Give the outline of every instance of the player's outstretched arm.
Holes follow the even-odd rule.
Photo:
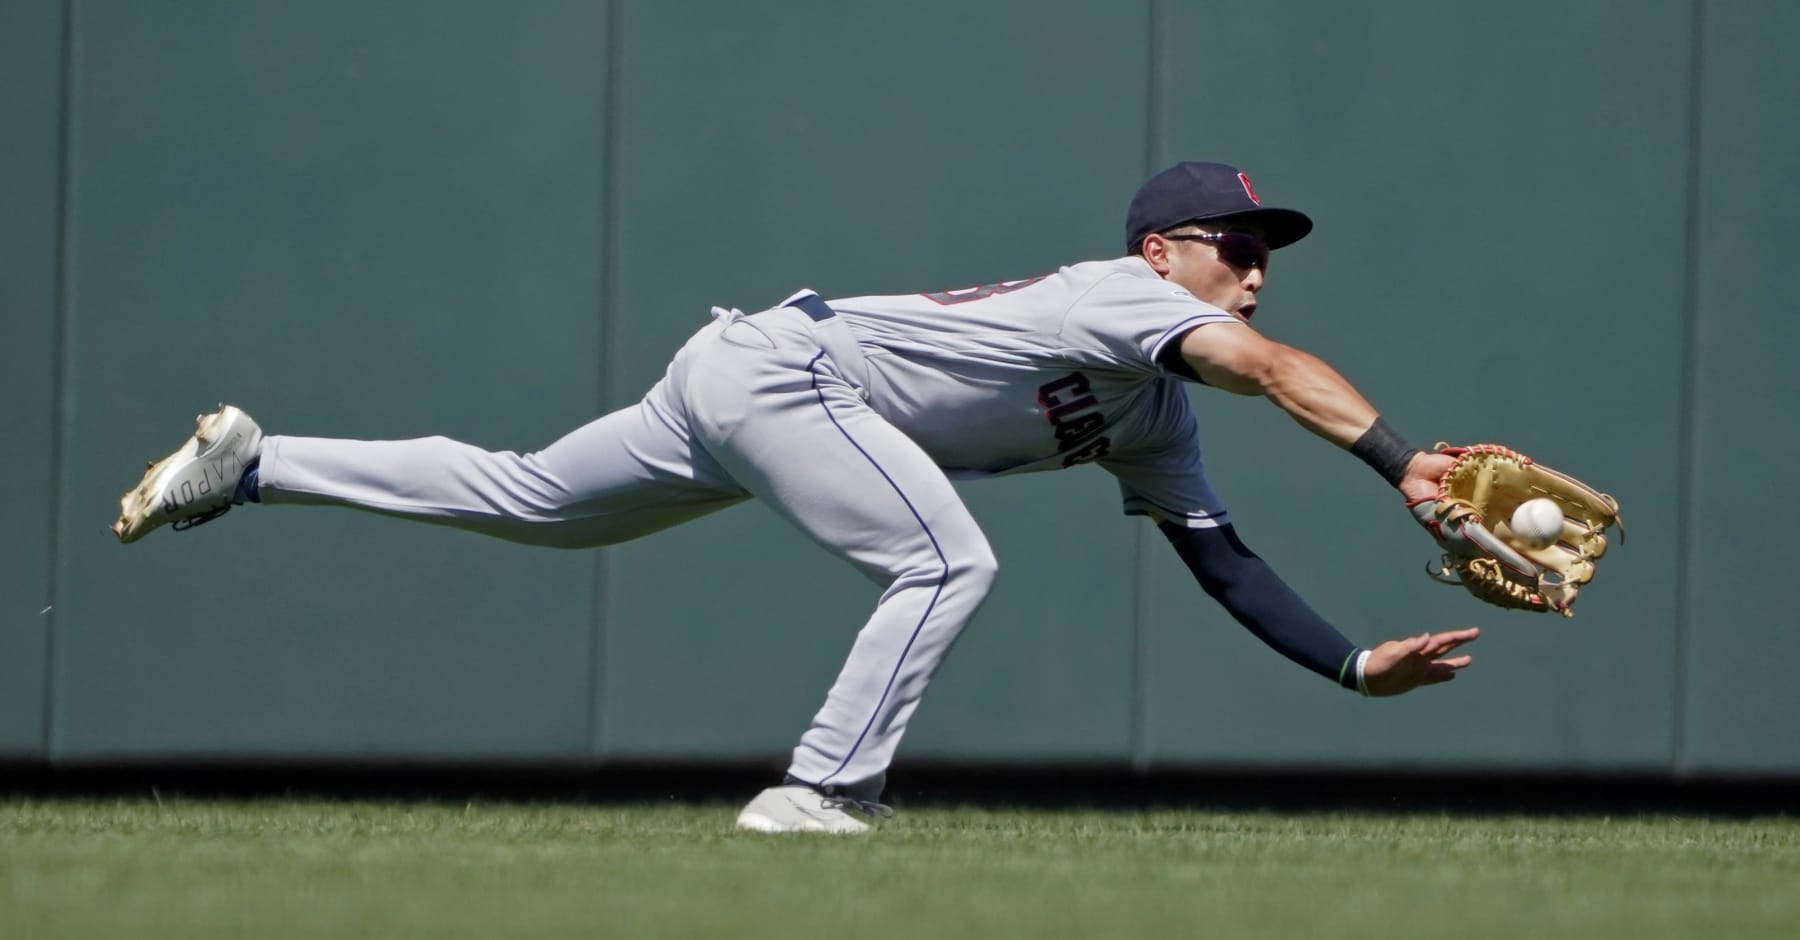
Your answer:
[[[1240,394],[1265,396],[1312,432],[1347,450],[1379,416],[1375,408],[1340,374],[1319,358],[1296,348],[1268,339],[1246,324],[1214,322],[1189,331],[1181,341],[1181,355],[1197,375],[1209,385]]]
[[[1438,479],[1455,463],[1454,458],[1435,453],[1403,451],[1397,438],[1381,439],[1385,424],[1377,427],[1379,412],[1340,374],[1317,356],[1268,339],[1244,323],[1215,323],[1193,329],[1181,339],[1181,355],[1193,371],[1207,384],[1239,394],[1265,396],[1316,435],[1371,461],[1371,455],[1359,452],[1358,442],[1388,445],[1374,448],[1372,464],[1410,501],[1436,496]],[[1382,466],[1384,456],[1392,463]]]
[[[1478,631],[1472,628],[1387,642],[1371,649],[1357,647],[1309,607],[1272,569],[1240,540],[1233,525],[1199,529],[1188,529],[1162,520],[1158,526],[1204,590],[1242,625],[1281,655],[1347,688],[1381,696],[1398,695],[1418,687],[1446,681],[1472,661],[1468,655],[1448,660],[1439,658],[1445,653],[1476,638]]]
[[[1162,521],[1157,525],[1205,592],[1255,636],[1289,659],[1351,690],[1359,689],[1354,665],[1363,651],[1308,606],[1276,573],[1240,540],[1233,525],[1193,529]]]

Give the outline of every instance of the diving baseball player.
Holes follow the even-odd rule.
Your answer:
[[[937,293],[823,299],[805,290],[760,313],[722,309],[684,345],[642,401],[597,419],[535,453],[490,452],[448,439],[361,441],[264,435],[250,416],[230,405],[201,419],[197,433],[124,496],[115,534],[128,543],[165,524],[188,529],[245,502],[349,506],[537,545],[582,549],[633,539],[756,497],[885,589],[796,750],[784,783],[756,795],[738,817],[740,829],[861,833],[878,814],[886,771],[935,670],[988,593],[998,565],[986,539],[949,481],[1096,465],[1116,476],[1126,513],[1153,519],[1208,594],[1276,651],[1352,691],[1385,696],[1452,679],[1471,659],[1444,655],[1477,636],[1471,628],[1358,647],[1315,613],[1240,539],[1208,481],[1184,382],[1267,398],[1315,434],[1355,454],[1408,496],[1428,496],[1451,459],[1410,447],[1342,377],[1318,358],[1262,337],[1250,324],[1272,251],[1306,236],[1313,224],[1300,212],[1261,206],[1247,175],[1227,165],[1187,161],[1147,180],[1129,205],[1124,257],[1073,264],[1041,276]]]

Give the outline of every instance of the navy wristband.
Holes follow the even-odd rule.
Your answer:
[[[1378,472],[1391,486],[1397,486],[1404,477],[1408,464],[1422,450],[1412,446],[1379,415],[1368,429],[1351,445],[1350,452]]]

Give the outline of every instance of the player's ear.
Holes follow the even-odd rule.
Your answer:
[[[1166,276],[1172,271],[1169,255],[1171,243],[1158,232],[1147,235],[1141,245],[1140,254],[1160,276]]]

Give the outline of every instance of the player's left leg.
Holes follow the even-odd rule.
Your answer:
[[[443,525],[528,544],[574,549],[613,544],[666,528],[749,498],[695,439],[681,395],[695,349],[709,347],[723,327],[714,323],[699,331],[673,360],[667,373],[640,401],[583,425],[538,452],[491,451],[444,437],[381,441],[265,435],[252,419],[233,406],[201,419],[200,430],[170,457],[154,465],[137,488],[124,496],[115,532],[128,543],[167,523],[179,529],[205,522],[246,501],[345,507]]]
[[[617,543],[683,522],[749,498],[692,440],[679,418],[669,413],[660,383],[645,400],[586,424],[536,453],[491,451],[444,437],[378,441],[264,435],[257,424],[235,406],[201,417],[199,430],[177,451],[151,467],[138,487],[121,498],[121,516],[113,528],[123,542],[133,542],[165,524],[181,530],[210,520],[245,502],[340,506],[443,525],[533,545],[578,548]]]
[[[365,441],[296,437],[269,437],[259,467],[259,501],[278,505],[335,505],[454,528],[525,544],[559,548],[586,548],[625,542],[746,500],[748,496],[646,402],[592,420],[537,452],[493,451],[444,437],[385,441]]]

